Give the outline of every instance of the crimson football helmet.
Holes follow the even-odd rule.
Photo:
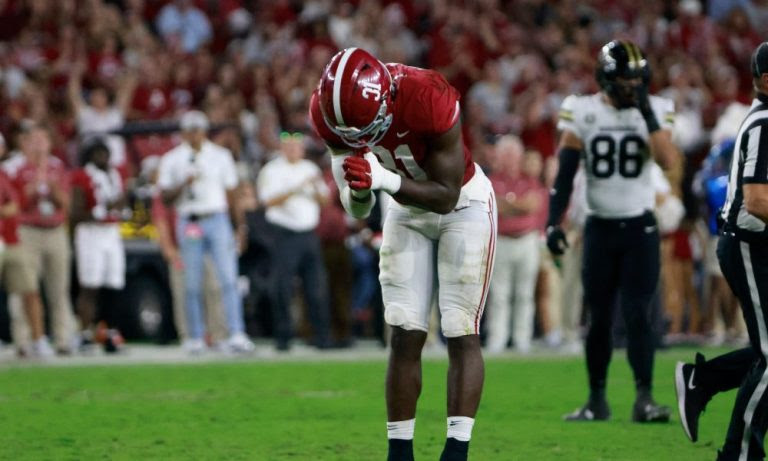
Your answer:
[[[338,52],[331,60],[325,68],[318,87],[318,98],[324,120],[329,129],[351,147],[358,148],[374,145],[382,139],[392,123],[392,99],[394,92],[393,79],[385,65],[365,50],[352,47]]]

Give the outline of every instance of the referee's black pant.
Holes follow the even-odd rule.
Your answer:
[[[729,353],[697,366],[698,380],[704,388],[712,394],[739,388],[723,450],[719,459],[724,461],[737,460],[764,460],[765,454],[763,442],[768,424],[768,373],[765,360],[768,356],[768,334],[766,328],[768,319],[768,243],[747,243],[726,232],[720,237],[717,250],[720,266],[729,285],[739,300],[750,338],[750,347]]]
[[[618,296],[626,326],[628,359],[633,370],[637,388],[651,391],[654,345],[650,308],[652,299],[658,283],[660,268],[660,241],[655,218],[651,212],[637,217],[624,219],[606,219],[591,217],[587,219],[584,235],[584,252],[582,274],[586,307],[590,316],[585,348],[590,388],[594,392],[604,392],[607,372],[612,353],[612,331],[613,311]]]

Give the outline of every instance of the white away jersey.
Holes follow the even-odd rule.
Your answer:
[[[604,100],[602,92],[590,95],[570,95],[563,101],[559,115],[558,129],[571,131],[581,139],[584,147],[583,151],[584,169],[587,180],[587,203],[590,214],[605,218],[621,218],[639,216],[647,210],[653,210],[655,204],[647,126],[639,110],[635,108],[617,109]],[[674,104],[672,100],[656,96],[650,96],[650,102],[662,129],[671,129],[674,122]]]

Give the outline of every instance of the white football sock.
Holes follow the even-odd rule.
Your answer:
[[[447,418],[447,438],[452,438],[464,442],[470,442],[472,429],[475,421],[474,418],[459,416],[451,416]]]
[[[413,419],[403,421],[387,422],[387,433],[388,439],[393,439],[412,440],[414,436],[415,418]]]

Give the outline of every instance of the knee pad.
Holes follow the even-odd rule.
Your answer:
[[[398,306],[391,306],[385,308],[384,316],[386,323],[392,326],[396,326],[405,328],[408,322],[408,318],[407,313],[404,309]]]
[[[444,336],[448,338],[458,337],[468,335],[475,334],[473,322],[463,311],[451,309],[442,312],[441,322],[441,326]]]

